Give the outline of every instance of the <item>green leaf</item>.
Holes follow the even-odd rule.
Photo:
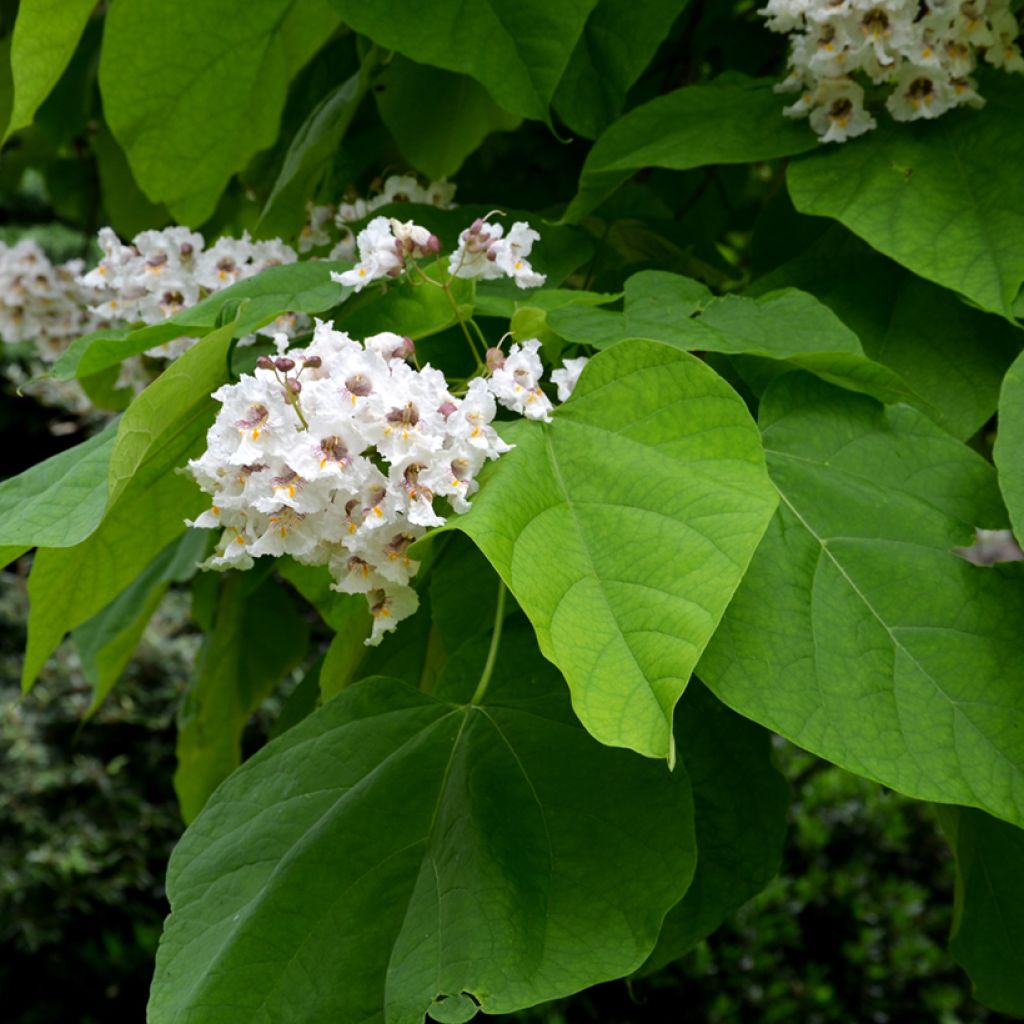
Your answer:
[[[26,549],[31,547],[62,548],[78,544],[97,528],[107,506],[108,495],[107,476],[117,428],[116,423],[110,423],[102,432],[0,484],[0,545]]]
[[[35,555],[28,584],[30,603],[27,647],[22,675],[22,687],[27,690],[65,633],[83,624],[123,591],[167,545],[185,530],[184,520],[198,515],[206,504],[202,494],[191,480],[172,472],[144,485],[130,486],[106,513],[98,528],[83,541],[69,548],[42,547]]]
[[[160,948],[149,1010],[151,1024],[194,1018],[216,1024],[280,1019],[421,1023],[427,1011],[435,1019],[463,1019],[471,1002],[491,1013],[506,1012],[626,973],[641,962],[653,945],[665,910],[686,891],[695,859],[691,798],[686,775],[600,745],[577,726],[556,672],[541,660],[526,629],[506,633],[503,656],[481,706],[433,698],[394,680],[374,678],[353,686],[267,746],[222,786],[176,848],[167,877],[172,912]],[[326,965],[344,984],[310,984]],[[453,689],[473,689],[476,673],[451,681]]]
[[[15,132],[31,123],[37,110],[57,83],[72,57],[95,5],[95,0],[23,0],[19,5],[11,42],[10,65],[13,83],[13,100],[9,123],[0,142],[5,141]]]
[[[160,344],[181,336],[204,336],[221,325],[222,315],[237,312],[236,335],[243,336],[268,323],[283,312],[320,313],[338,304],[350,292],[330,279],[330,271],[348,269],[348,264],[325,261],[304,261],[275,267],[212,294],[197,304],[157,324],[131,329],[111,329],[98,331],[77,339],[53,365],[52,372],[55,377],[65,380],[89,376]]]
[[[951,292],[919,278],[874,251],[843,228],[833,224],[802,255],[755,282],[750,292],[757,294],[790,285],[809,291],[830,307],[859,338],[868,356],[893,370],[913,389],[915,406],[961,440],[972,436],[995,413],[1002,377],[1024,341],[1024,335],[1003,319],[970,307]]]
[[[306,202],[313,196],[318,180],[336,153],[369,86],[371,72],[376,62],[366,60],[357,72],[326,95],[310,113],[293,138],[271,193],[263,209],[256,233],[261,237],[293,237],[304,223]]]
[[[436,334],[458,322],[449,295],[439,287],[424,283],[414,284],[405,279],[393,284],[381,285],[373,284],[345,303],[334,317],[335,326],[357,338],[363,338],[386,330],[418,340]],[[462,317],[472,315],[475,284],[473,280],[453,279],[449,290]],[[446,259],[425,267],[424,271],[433,281],[440,281],[447,276]]]
[[[245,167],[253,155],[275,142],[289,82],[336,29],[339,20],[326,0],[227,0],[183,5],[172,0],[118,0],[107,12],[99,75],[106,121],[127,156],[137,183],[152,201],[165,203],[179,222],[197,227],[212,214],[230,176]]]
[[[647,338],[686,349],[690,347],[696,330],[689,318],[703,308],[713,298],[710,290],[702,283],[680,275],[657,270],[635,273],[626,281],[622,313],[574,305],[553,309],[548,319],[551,328],[569,340],[604,349],[624,338]],[[609,296],[610,302],[618,296]]]
[[[805,123],[784,119],[779,96],[773,92],[771,83],[726,81],[684,87],[637,107],[615,122],[595,143],[584,164],[577,193],[562,220],[576,224],[640,168],[651,167],[685,170],[711,164],[746,163],[791,155],[814,148],[818,142]]]
[[[2,545],[0,548],[0,568],[5,568],[22,556],[25,552],[29,550],[29,546],[9,545]]]
[[[553,329],[549,321],[549,314],[555,310],[570,306],[590,307],[615,301],[620,295],[569,289],[545,289],[508,302],[509,330],[514,340],[521,342],[528,339],[537,339],[541,341],[545,356],[551,362],[557,361],[567,341]],[[496,304],[485,299],[484,304],[494,311]]]
[[[219,327],[178,358],[152,383],[137,396],[121,418],[109,467],[110,501],[115,501],[142,468],[150,479],[181,464],[212,423],[219,404],[210,395],[228,378],[227,361],[229,346],[238,326],[235,319]]]
[[[976,806],[1013,821],[1024,821],[1024,668],[1017,653],[1024,598],[1019,567],[979,568],[955,556],[950,548],[971,543],[975,526],[1000,527],[1006,520],[990,464],[906,405],[883,408],[870,399],[837,390],[804,374],[789,374],[775,383],[762,399],[761,420],[769,469],[781,498],[781,506],[697,672],[727,705],[842,767],[917,798]]]
[[[790,792],[787,782],[772,762],[769,733],[727,709],[698,682],[693,680],[682,698],[676,720],[677,745],[693,788],[698,850],[698,863],[694,878],[682,901],[667,914],[656,948],[638,972],[648,975],[688,952],[699,940],[714,932],[730,914],[763,889],[779,869],[782,857]]]
[[[939,820],[956,857],[957,871],[955,913],[949,948],[957,962],[970,974],[976,1000],[994,1010],[1017,1017],[1024,1016],[1024,977],[1019,969],[1024,957],[1024,876],[1020,870],[1024,860],[1024,831],[977,811],[963,808],[938,807]]]
[[[735,589],[775,507],[775,496],[764,469],[760,442],[744,404],[726,383],[699,360],[663,345],[635,341],[616,346],[589,362],[571,399],[557,410],[550,425],[522,421],[502,432],[516,447],[490,467],[470,510],[449,525],[468,533],[496,568],[536,629],[542,652],[566,675],[576,712],[587,729],[603,743],[629,747],[647,756],[672,758],[671,725],[673,708]]]
[[[998,430],[993,455],[998,472],[1000,487],[1010,515],[1011,524],[1018,541],[1024,541],[1024,353],[1012,365],[1004,378],[999,403]]]
[[[627,0],[599,0],[587,21],[582,36],[578,40],[554,98],[555,110],[570,129],[588,138],[594,138],[622,113],[628,91],[649,63],[677,17],[687,6],[689,0],[648,0],[640,4]]]
[[[1012,304],[1024,281],[1024,179],[1017,171],[1024,161],[1024,137],[1017,129],[1024,100],[1024,83],[1015,76],[1001,74],[983,77],[983,91],[988,101],[983,114],[967,109],[952,112],[933,123],[884,124],[853,146],[828,147],[789,166],[788,185],[795,206],[802,212],[836,218],[867,242],[917,274],[963,294],[983,308],[1012,317]]]
[[[91,138],[90,145],[95,156],[100,182],[105,219],[104,223],[109,223],[122,238],[132,238],[141,231],[161,227],[169,223],[171,219],[165,207],[150,201],[140,189],[133,176],[126,156],[110,132],[105,122],[101,122],[99,128]]]
[[[891,402],[918,398],[890,369],[866,358],[857,337],[829,308],[811,295],[790,288],[755,299],[735,296],[712,298],[706,287],[688,278],[659,271],[645,271],[632,276],[626,283],[624,311],[619,313],[579,306],[564,307],[549,316],[550,327],[568,339],[603,349],[626,338],[646,338],[686,350],[754,356],[779,362],[766,370],[769,378],[794,366],[809,370],[827,381]]]
[[[192,822],[216,787],[241,763],[241,736],[251,715],[307,652],[310,630],[286,591],[272,580],[237,573],[226,574],[214,622],[179,712],[174,785],[184,821]]]
[[[357,0],[332,0],[333,6],[347,24],[385,48],[394,50],[418,62],[469,75],[481,83],[504,111],[547,122],[551,99],[596,0],[562,0],[556,5],[539,0],[484,0],[471,4],[456,0],[380,0],[370,4]],[[424,107],[434,102],[430,96],[422,98]]]
[[[401,153],[410,165],[431,179],[441,179],[455,174],[469,155],[494,131],[511,131],[521,123],[521,117],[508,113],[498,106],[485,89],[472,78],[398,57],[389,63],[374,91],[380,117],[396,142]]]
[[[195,566],[204,556],[207,539],[200,531],[188,531],[184,536],[168,545],[130,585],[94,616],[72,632],[83,672],[93,687],[93,695],[87,717],[97,710],[122,674],[134,652],[149,621],[172,582],[187,579],[195,570]]]

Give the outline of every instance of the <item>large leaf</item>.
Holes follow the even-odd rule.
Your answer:
[[[807,376],[792,373],[775,383],[762,400],[761,417],[769,469],[781,496],[781,507],[700,666],[699,675],[726,704],[838,765],[917,798],[976,806],[1013,821],[1024,821],[1024,665],[1019,657],[1019,626],[1024,610],[1020,568],[980,568],[955,556],[951,547],[970,543],[976,526],[999,527],[1006,520],[990,464],[908,406],[882,407],[867,398],[843,392]]]
[[[648,166],[682,170],[712,164],[746,163],[791,155],[813,148],[817,141],[805,124],[783,118],[779,96],[772,91],[771,83],[737,82],[731,80],[682,88],[634,109],[614,123],[595,143],[582,169],[578,192],[563,218],[570,223],[577,223],[638,170]]]
[[[955,854],[957,866],[956,903],[950,948],[955,958],[971,977],[977,1001],[995,1010],[1018,1017],[1024,1016],[1024,977],[1020,969],[1024,954],[1024,831],[978,811],[963,808],[939,807],[939,819]]]
[[[330,271],[348,269],[348,264],[323,261],[304,261],[275,267],[212,294],[197,304],[159,323],[142,327],[101,330],[77,339],[53,365],[52,375],[63,380],[86,377],[116,365],[125,359],[177,337],[206,335],[221,323],[227,314],[237,315],[234,332],[236,336],[248,334],[284,312],[320,313],[339,303],[350,292],[331,280]]]
[[[829,147],[790,166],[787,179],[795,206],[803,212],[836,218],[876,248],[918,274],[960,292],[984,308],[1012,317],[1012,304],[1024,281],[1024,178],[1017,171],[1024,161],[1024,137],[1018,130],[1020,111],[1024,105],[1024,82],[1015,76],[1000,74],[985,78],[983,88],[988,101],[983,115],[965,107],[931,123],[885,123],[853,146]]]
[[[83,673],[93,687],[93,696],[87,714],[91,714],[97,710],[122,674],[133,654],[148,623],[171,583],[189,578],[204,555],[208,539],[199,531],[189,531],[162,551],[131,584],[95,615],[72,632]]]
[[[752,356],[775,361],[775,365],[757,368],[761,377],[786,371],[794,366],[808,370],[828,381],[888,401],[921,400],[888,368],[867,358],[856,335],[825,305],[811,295],[789,288],[757,298],[730,296],[715,299],[699,281],[660,271],[644,271],[630,277],[626,283],[624,309],[619,313],[583,306],[566,306],[548,315],[550,327],[569,340],[604,348],[624,338],[646,338],[687,350]]]
[[[230,177],[275,141],[289,81],[334,31],[340,21],[327,0],[212,0],[199,4],[183,4],[170,0],[118,0],[107,13],[99,74],[105,116],[113,134],[126,153],[136,180],[150,199],[165,203],[180,222],[197,226],[211,215]]]
[[[228,377],[227,355],[237,321],[231,321],[218,328],[177,359],[152,383],[137,396],[121,418],[109,464],[110,502],[115,501],[143,466],[150,478],[178,466],[211,424],[219,406],[210,396]]]
[[[402,155],[412,167],[434,180],[453,175],[459,170],[467,156],[475,150],[492,131],[511,131],[521,123],[521,118],[503,111],[480,84],[472,78],[397,57],[386,67],[374,92],[381,118],[395,140]]]
[[[358,0],[331,0],[333,6],[349,25],[387,49],[392,49],[418,62],[469,75],[485,86],[503,110],[539,120],[548,120],[550,101],[590,12],[598,0],[561,0],[556,5],[539,0],[480,0],[469,5],[461,0],[376,0],[371,4]]]
[[[682,901],[668,913],[656,947],[640,971],[647,975],[685,954],[701,939],[713,932],[729,915],[762,890],[780,868],[789,802],[789,785],[772,763],[769,733],[728,710],[698,682],[691,682],[680,704],[676,728],[679,751],[693,787],[699,860],[694,878]]]
[[[599,0],[587,21],[556,92],[554,102],[556,112],[571,129],[588,138],[594,138],[621,114],[628,91],[654,56],[657,48],[689,0],[648,0],[640,4],[627,0]]]
[[[1000,318],[972,308],[948,290],[921,279],[871,249],[839,225],[833,225],[800,255],[754,283],[751,292],[758,295],[789,284],[812,293],[828,306],[857,334],[868,356],[900,375],[918,397],[912,404],[962,440],[974,434],[995,412],[1003,374],[1024,343],[1024,334]]]
[[[127,158],[105,123],[101,123],[94,135],[90,136],[90,145],[95,158],[100,181],[104,222],[110,225],[123,238],[132,238],[142,231],[162,227],[172,220],[164,205],[151,202],[140,189],[133,176]]]
[[[1011,525],[1019,542],[1024,540],[1024,353],[1009,368],[1003,382],[999,404],[998,431],[993,455],[998,470],[1000,486],[1010,514]]]
[[[478,1005],[492,1014],[509,1011],[623,974],[639,964],[653,946],[664,912],[685,891],[694,866],[692,803],[686,774],[595,743],[572,718],[558,674],[540,659],[526,629],[505,637],[503,656],[482,705],[461,703],[474,688],[486,645],[448,685],[452,700],[435,699],[394,680],[375,678],[351,687],[270,744],[222,786],[176,848],[167,876],[172,912],[160,947],[148,1018],[154,1024],[193,1019],[212,1024],[244,1024],[282,1019],[421,1024],[427,1011],[439,1021],[469,1020]]]
[[[129,487],[107,512],[98,528],[75,547],[39,549],[34,559],[28,585],[30,604],[27,647],[22,674],[22,687],[28,688],[65,633],[89,620],[130,584],[162,550],[185,530],[184,518],[197,516],[204,507],[203,495],[191,480],[171,472],[152,482]]]
[[[588,730],[603,743],[629,747],[648,756],[672,758],[672,710],[735,589],[775,507],[775,496],[764,470],[760,441],[744,404],[726,383],[698,359],[663,345],[635,341],[616,346],[590,361],[571,399],[557,410],[550,425],[522,421],[503,432],[517,447],[492,465],[470,512],[450,523],[470,535],[501,575],[535,627],[542,650],[566,675],[576,713]]]
[[[50,93],[70,61],[90,15],[95,7],[95,0],[23,0],[19,4],[11,43],[10,64],[13,83],[13,103],[9,121],[1,141],[32,122],[37,109]]]
[[[241,763],[241,737],[251,715],[307,652],[309,628],[286,591],[272,580],[236,573],[226,575],[213,625],[179,711],[176,751],[178,765],[173,779],[183,819],[188,823],[196,817],[215,788]]]
[[[272,191],[263,209],[257,231],[261,237],[293,237],[302,225],[307,201],[311,198],[318,180],[335,154],[369,86],[372,63],[368,61],[361,66],[360,70],[328,93],[310,113],[293,138]]]
[[[99,525],[107,505],[108,491],[108,470],[117,428],[113,422],[100,433],[0,484],[0,545],[14,547],[70,547],[85,539]]]

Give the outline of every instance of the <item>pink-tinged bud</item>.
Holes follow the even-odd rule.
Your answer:
[[[479,234],[483,229],[485,222],[483,218],[478,218],[473,221],[468,230],[468,234]]]
[[[415,356],[415,345],[412,339],[407,336],[403,336],[400,344],[395,348],[391,354],[391,358],[397,358],[409,360]]]
[[[308,356],[303,358],[304,366],[310,368],[320,368],[322,365],[322,359],[318,356]]]
[[[182,257],[187,257],[193,254],[194,249],[191,243],[185,242],[180,247],[180,253]]]
[[[293,395],[297,395],[301,392],[302,388],[300,381],[298,379],[289,377],[285,381],[285,388]]]
[[[286,357],[279,357],[274,360],[274,365],[277,370],[286,373],[295,367],[295,362],[293,359]]]
[[[423,247],[423,252],[430,254],[437,254],[440,250],[440,242],[437,236],[432,233]]]
[[[488,261],[493,262],[497,259],[497,250],[492,246],[486,250],[485,256]]]
[[[275,369],[274,361],[266,355],[262,355],[257,358],[256,364],[258,368],[266,370],[271,370]]]
[[[492,372],[503,367],[505,362],[505,358],[500,348],[496,347],[491,347],[486,352],[485,359],[487,368]]]
[[[446,401],[439,406],[437,411],[446,419],[451,415],[457,411],[457,406],[451,401]]]

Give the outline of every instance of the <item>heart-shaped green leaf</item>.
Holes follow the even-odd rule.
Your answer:
[[[694,868],[692,801],[685,773],[600,745],[580,728],[568,706],[563,686],[524,626],[506,633],[498,668],[481,705],[433,698],[395,680],[376,678],[350,687],[268,746],[221,786],[175,850],[167,879],[172,911],[159,952],[149,1014],[151,1024],[201,1018],[205,1024],[249,1024],[281,1019],[421,1024],[428,1009],[435,1020],[465,1020],[477,1006],[494,1013],[512,1011],[620,975],[636,967],[653,947],[665,911],[685,892]],[[446,675],[443,693],[473,692],[487,642]]]
[[[991,464],[920,414],[904,406],[885,407],[798,373],[775,382],[762,400],[761,420],[769,469],[781,496],[781,506],[698,670],[702,679],[731,707],[843,767],[918,798],[971,805],[1016,822],[1024,821],[1024,666],[1019,655],[1024,603],[1020,566],[980,568],[956,556],[951,548],[972,542],[974,528],[1006,524]]]
[[[629,747],[647,756],[672,758],[671,713],[741,577],[775,507],[776,497],[764,469],[760,440],[745,405],[730,387],[700,360],[665,345],[636,341],[617,345],[590,361],[571,399],[556,412],[552,424],[520,422],[504,432],[517,447],[493,465],[470,512],[450,524],[468,533],[501,575],[535,627],[542,651],[558,666],[568,681],[575,709],[586,728],[603,743]]]

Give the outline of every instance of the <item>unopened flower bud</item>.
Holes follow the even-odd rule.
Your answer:
[[[290,358],[281,356],[275,359],[274,364],[277,370],[286,373],[295,367],[295,360]]]
[[[491,347],[486,352],[485,359],[488,370],[492,372],[503,367],[505,362],[505,358],[500,348],[496,347]]]
[[[391,358],[397,358],[409,360],[415,356],[415,345],[412,339],[407,336],[403,336],[399,345],[395,348],[391,354]]]
[[[295,378],[290,377],[285,380],[285,389],[293,395],[297,395],[301,392],[302,388],[301,382]]]
[[[256,364],[258,368],[266,370],[271,370],[275,369],[274,361],[269,357],[265,355],[262,355],[257,358]]]
[[[309,356],[303,358],[304,366],[310,368],[320,368],[322,365],[322,360],[320,356]]]
[[[424,253],[431,254],[437,254],[440,250],[440,241],[436,235],[431,234],[428,240],[422,247]]]

